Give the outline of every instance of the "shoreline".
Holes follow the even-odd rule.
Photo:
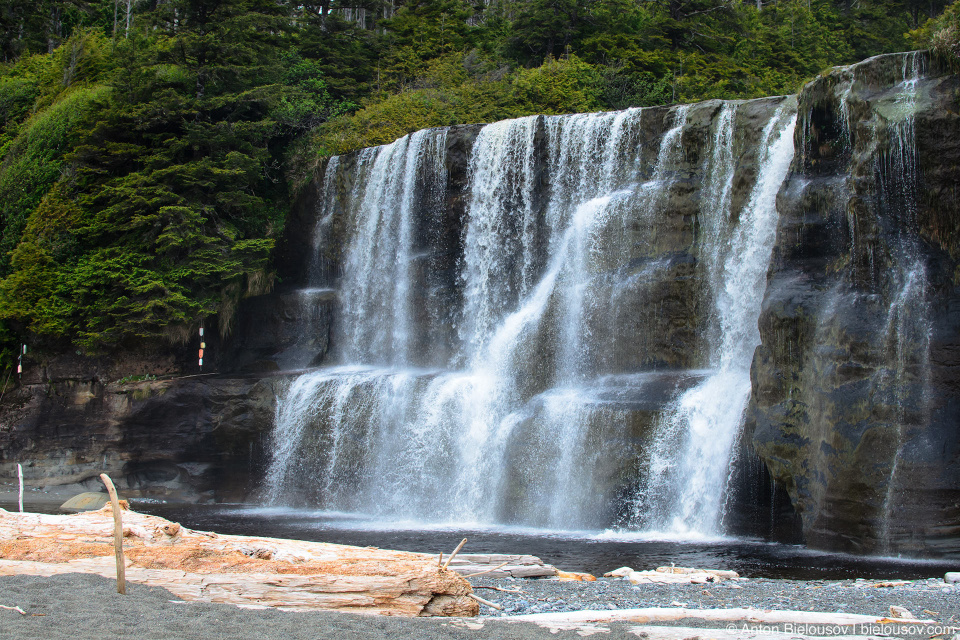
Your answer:
[[[926,625],[857,625],[774,623],[747,621],[710,623],[690,618],[644,625],[633,622],[574,623],[515,621],[483,606],[479,618],[410,618],[353,614],[330,611],[290,612],[267,609],[247,609],[224,604],[184,602],[160,588],[130,583],[127,596],[117,595],[114,581],[89,574],[69,574],[50,577],[18,576],[0,578],[0,605],[21,607],[26,615],[0,608],[0,638],[35,640],[64,637],[80,640],[127,637],[135,626],[139,640],[167,640],[172,637],[206,640],[237,638],[256,640],[325,640],[382,638],[418,640],[476,638],[529,640],[570,639],[596,634],[602,638],[740,638],[784,640],[811,637],[930,637],[945,629],[960,628],[960,587],[928,579],[896,587],[874,587],[871,581],[807,581],[758,579],[708,585],[645,585],[636,588],[626,582],[600,578],[595,582],[564,582],[548,579],[475,579],[475,589],[485,597],[506,605],[508,593],[486,587],[521,591],[508,597],[528,599],[527,613],[542,613],[583,606],[599,611],[623,605],[687,604],[691,609],[713,602],[715,606],[732,603],[745,608],[862,612],[878,615],[896,604],[935,621]],[[960,636],[953,630],[938,636],[945,640]]]
[[[815,637],[939,637],[960,640],[960,584],[948,584],[943,577],[911,580],[802,580],[779,578],[732,578],[716,582],[631,584],[627,579],[599,577],[594,581],[478,576],[469,579],[473,592],[501,608],[481,604],[479,618],[419,618],[325,610],[305,612],[284,611],[263,605],[257,598],[238,605],[226,604],[217,598],[186,602],[163,587],[128,583],[128,596],[115,593],[115,582],[104,575],[69,573],[50,576],[12,575],[0,577],[0,639],[37,640],[68,636],[76,640],[124,637],[126,625],[137,624],[141,640],[177,636],[202,640],[218,638],[399,638],[515,638],[525,640],[604,634],[607,638],[645,637],[649,640],[683,640],[694,637],[725,639],[781,640]]]
[[[464,553],[523,554],[536,556],[564,571],[588,572],[598,576],[626,564],[638,569],[649,569],[674,563],[680,566],[736,570],[744,577],[785,579],[807,581],[865,578],[874,580],[940,578],[947,572],[960,570],[960,558],[871,556],[818,550],[804,546],[733,537],[702,541],[582,537],[546,532],[542,535],[513,531],[509,527],[481,529],[424,526],[407,528],[339,526],[338,521],[304,512],[302,516],[295,510],[283,515],[261,515],[254,507],[248,515],[245,510],[256,505],[195,504],[177,501],[152,501],[133,499],[130,504],[134,510],[174,520],[192,528],[236,535],[251,535],[393,549],[430,554],[449,551],[464,537],[470,538]],[[56,514],[61,503],[79,493],[72,484],[45,488],[27,488],[24,501],[25,511]],[[0,507],[13,512],[17,510],[16,484],[0,482]]]

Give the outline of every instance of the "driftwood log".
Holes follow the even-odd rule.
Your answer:
[[[448,568],[462,575],[483,574],[487,577],[494,578],[506,577],[523,578],[531,578],[554,577],[559,573],[556,567],[544,563],[540,558],[530,555],[490,554],[471,554],[459,553],[453,561],[449,564]]]
[[[935,620],[904,618],[893,619],[886,616],[871,616],[859,614],[806,611],[772,610],[745,608],[715,609],[698,609],[662,607],[632,609],[560,612],[519,615],[506,618],[511,621],[524,621],[548,624],[575,624],[605,622],[634,622],[644,624],[694,619],[710,622],[744,622],[758,624],[833,625],[841,626],[899,624],[935,624]]]
[[[439,568],[434,557],[421,554],[302,541],[217,534],[192,530],[162,518],[125,510],[123,531],[127,581],[162,587],[184,600],[227,603],[248,607],[267,607],[300,611],[324,609],[388,615],[419,616],[476,616],[479,610],[468,582],[453,571]],[[0,510],[0,575],[48,575],[79,572],[115,577],[112,506],[107,504],[103,509],[72,515],[21,514]]]
[[[743,624],[745,625],[729,625],[735,628],[711,629],[671,626],[642,625],[629,627],[625,630],[627,634],[648,640],[824,640],[824,635],[814,635],[815,629],[808,633],[798,631],[782,632],[768,626]],[[581,624],[538,624],[543,628],[549,629],[553,633],[564,631],[572,631],[581,636],[588,636],[596,634],[610,634],[610,628],[594,623]],[[881,635],[855,635],[858,629],[854,627],[849,635],[829,635],[830,640],[889,640],[889,636]],[[464,622],[462,626],[476,626],[480,623]],[[804,628],[798,624],[799,629]]]

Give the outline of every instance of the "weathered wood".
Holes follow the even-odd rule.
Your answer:
[[[468,554],[460,553],[455,560],[450,563],[449,568],[464,576],[481,573],[494,577],[534,578],[545,577],[556,577],[558,570],[554,566],[544,563],[541,559],[531,555],[485,554]]]
[[[910,624],[935,624],[934,620],[927,620],[900,618],[893,620],[889,618],[857,614],[803,611],[775,610],[764,610],[748,608],[714,609],[699,609],[653,607],[604,611],[583,611],[531,614],[512,616],[506,619],[520,621],[559,623],[580,623],[626,621],[647,624],[657,622],[670,622],[685,619],[696,619],[714,622],[745,622],[767,624],[792,623],[796,624],[837,625],[885,624],[891,622]]]
[[[123,531],[126,556],[126,581],[164,587],[184,600],[230,603],[234,605],[299,610],[328,609],[390,615],[440,615],[475,616],[479,610],[468,582],[453,571],[438,569],[435,556],[395,551],[292,540],[224,535],[195,531],[155,516],[125,511]],[[16,514],[0,510],[0,575],[47,575],[81,572],[113,577],[111,508],[72,515]]]
[[[73,513],[85,511],[99,510],[111,501],[109,495],[102,492],[84,492],[71,497],[59,506],[59,511],[65,513]]]
[[[758,629],[738,627],[734,629],[708,629],[683,627],[642,625],[629,627],[626,631],[630,635],[647,640],[690,640],[694,639],[711,640],[823,640],[823,636],[805,634],[794,632],[783,632],[772,629]],[[586,624],[584,625],[540,625],[556,632],[570,630],[580,632],[581,636],[609,632],[607,628]],[[889,640],[889,637],[861,635],[830,635],[831,640]]]
[[[472,589],[486,589],[509,593],[519,594],[524,592],[520,589],[508,589],[500,587],[488,585],[474,585]]]
[[[117,592],[120,594],[126,594],[125,566],[125,562],[123,550],[123,536],[122,513],[117,492],[113,482],[105,472],[100,477],[107,489],[110,498],[113,515],[114,525],[114,532],[113,539],[115,552]]]
[[[557,578],[562,581],[587,581],[589,582],[596,581],[596,577],[591,574],[583,572],[575,572],[557,571]]]
[[[465,574],[461,574],[465,578],[475,577],[488,574],[493,572],[509,564],[509,561],[505,561],[493,568],[478,572],[474,573]]]
[[[739,575],[735,571],[707,569],[700,569],[680,567],[659,567],[655,570],[636,571],[627,566],[605,573],[603,577],[621,577],[626,579],[634,585],[643,584],[703,584],[731,579],[739,579]]]
[[[22,615],[26,615],[26,613],[23,609],[18,606],[12,606],[0,605],[0,609],[15,611],[21,614]]]
[[[446,561],[442,566],[443,569],[447,569],[450,564],[455,558],[456,556],[466,543],[468,538],[463,538]]]
[[[486,605],[490,607],[498,610],[502,610],[503,608],[502,606],[496,603],[489,601],[472,593],[468,596],[479,603]]]

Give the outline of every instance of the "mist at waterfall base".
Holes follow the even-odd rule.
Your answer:
[[[356,515],[285,508],[264,508],[245,505],[199,505],[140,503],[134,502],[135,509],[177,521],[194,528],[232,534],[278,537],[383,548],[448,555],[465,536],[469,540],[462,553],[498,553],[535,555],[565,571],[585,571],[598,576],[622,566],[645,569],[668,565],[732,569],[747,577],[810,580],[843,579],[914,579],[943,576],[944,572],[955,570],[957,565],[948,562],[820,552],[800,546],[743,538],[681,539],[649,539],[643,534],[564,532],[503,527],[476,529],[417,523],[387,523]]]

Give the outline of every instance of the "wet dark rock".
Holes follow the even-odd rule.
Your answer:
[[[96,382],[65,381],[23,386],[5,398],[0,429],[0,475],[16,477],[16,463],[22,463],[27,486],[75,485],[76,491],[103,489],[98,475],[104,471],[112,477],[124,497],[190,501],[241,500],[250,496],[265,461],[268,433],[272,425],[277,379],[197,377],[135,382]]]
[[[753,391],[748,424],[751,440],[775,480],[786,488],[801,520],[806,543],[817,548],[865,553],[960,554],[960,441],[957,437],[958,369],[954,356],[960,346],[960,319],[956,315],[959,202],[955,195],[960,178],[960,117],[957,113],[958,77],[935,68],[922,56],[916,62],[927,67],[912,108],[904,98],[903,83],[915,58],[906,53],[871,59],[852,67],[833,70],[806,87],[801,94],[794,167],[779,196],[781,215],[760,325],[763,343],[756,351],[752,369]],[[913,109],[917,167],[911,168],[913,150],[900,148],[906,111]],[[844,124],[844,98],[850,126]]]

